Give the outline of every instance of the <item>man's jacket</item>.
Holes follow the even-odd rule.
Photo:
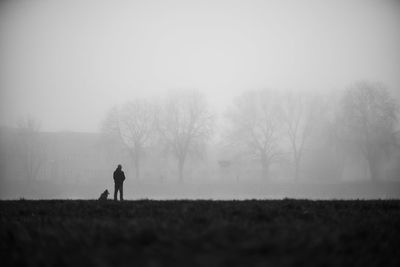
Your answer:
[[[118,169],[114,171],[113,176],[114,182],[117,184],[122,184],[125,179],[125,176],[123,171]]]

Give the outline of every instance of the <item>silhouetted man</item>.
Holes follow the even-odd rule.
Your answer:
[[[123,171],[122,170],[122,166],[120,165],[118,165],[117,169],[114,171],[113,176],[114,181],[115,185],[114,194],[114,200],[117,200],[117,193],[119,190],[120,194],[120,199],[122,202],[123,198],[123,183],[125,179],[125,176]]]

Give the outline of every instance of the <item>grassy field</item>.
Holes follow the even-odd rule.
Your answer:
[[[0,201],[0,246],[2,266],[269,266],[400,266],[400,201],[318,201],[296,200],[200,201],[127,201],[122,203],[110,201],[104,202],[81,200],[21,201]]]

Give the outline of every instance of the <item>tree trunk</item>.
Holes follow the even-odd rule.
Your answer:
[[[265,162],[263,162],[262,165],[262,172],[263,178],[268,179],[269,179],[269,164]]]
[[[370,179],[375,182],[377,181],[379,177],[377,162],[374,156],[372,155],[368,155],[367,158],[368,167],[370,175]]]
[[[134,158],[135,170],[135,175],[137,180],[141,179],[140,178],[140,160],[138,156],[136,154],[135,160]]]
[[[182,159],[178,159],[178,166],[179,178],[179,182],[182,183],[183,183],[183,172],[185,159],[181,158]]]
[[[294,170],[294,175],[295,181],[298,181],[299,180],[300,166],[301,157],[299,155],[294,158],[295,163]]]
[[[138,181],[140,178],[140,158],[141,152],[140,147],[136,144],[134,148],[130,150],[130,154],[133,160],[133,164],[135,169],[135,177]]]

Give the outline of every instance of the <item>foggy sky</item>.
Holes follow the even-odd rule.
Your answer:
[[[215,108],[222,109],[242,90],[266,88],[302,90],[338,90],[360,79],[384,82],[391,89],[400,89],[400,1],[231,1],[174,1],[170,0],[150,1],[1,1],[0,9],[0,125],[13,126],[20,117],[31,116],[42,121],[42,131],[97,131],[104,114],[112,105],[121,103],[139,96],[155,96],[172,89],[182,88],[197,89],[205,93]]]

